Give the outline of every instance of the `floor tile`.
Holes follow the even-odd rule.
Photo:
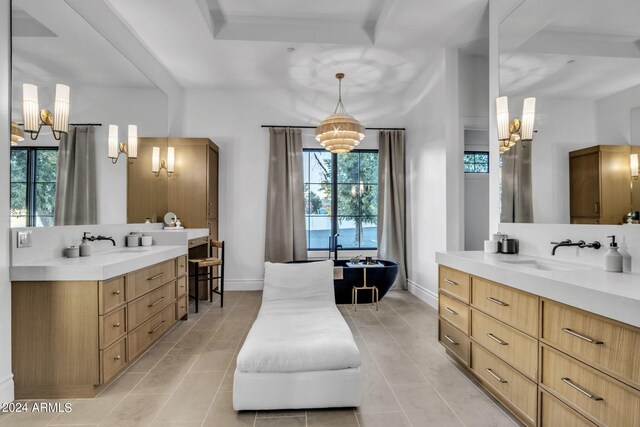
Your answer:
[[[232,406],[232,392],[221,392],[223,391],[217,393],[207,417],[202,426],[219,427],[253,427],[256,419],[256,413],[251,411],[246,411],[236,412]]]
[[[458,427],[463,425],[451,409],[437,393],[430,384],[403,384],[391,386],[410,422],[416,426],[432,426],[443,427],[454,426]]]
[[[100,425],[113,427],[136,426],[143,426],[150,425],[158,413],[169,397],[168,395],[128,395],[122,401]]]
[[[203,372],[193,373],[189,372],[184,378],[167,402],[158,415],[155,421],[172,422],[196,421],[203,422],[213,402],[214,397],[223,378],[224,372]]]
[[[270,418],[257,418],[255,421],[255,427],[306,427],[306,420],[304,416],[300,417],[292,417]]]
[[[412,427],[404,412],[382,412],[380,413],[358,413],[357,416],[360,427]]]
[[[358,422],[354,410],[350,407],[345,409],[307,410],[307,427],[358,427]]]

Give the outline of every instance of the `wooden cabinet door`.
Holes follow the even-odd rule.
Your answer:
[[[197,139],[181,138],[173,138],[169,140],[169,144],[175,146],[176,154],[176,172],[169,179],[169,210],[175,213],[181,220],[184,227],[191,228],[207,228],[207,212],[207,145]]]
[[[168,177],[163,169],[157,178],[151,171],[152,147],[160,147],[161,158],[166,160],[167,144],[167,138],[139,138],[137,159],[127,165],[127,223],[144,223],[146,218],[156,218],[160,223],[168,209],[167,201]],[[121,156],[119,162],[127,162],[127,157]]]
[[[601,204],[600,197],[600,152],[594,152],[592,153],[570,157],[570,214],[573,222],[584,223],[586,218],[596,219],[600,217]]]
[[[212,219],[218,219],[218,163],[219,165],[218,156],[218,152],[213,147],[209,146],[208,151],[208,217]]]

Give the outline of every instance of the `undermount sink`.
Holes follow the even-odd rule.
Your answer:
[[[119,254],[136,253],[149,251],[149,249],[132,249],[125,248],[123,249],[106,252],[103,253],[104,255]]]
[[[507,264],[516,265],[528,268],[545,271],[564,271],[587,270],[589,269],[589,267],[576,264],[568,263],[563,263],[550,261],[529,259],[530,260],[518,260],[500,261]]]

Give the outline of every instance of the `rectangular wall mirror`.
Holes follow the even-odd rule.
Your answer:
[[[520,143],[501,156],[501,222],[523,222],[569,224],[619,224],[637,221],[640,208],[640,183],[637,179],[637,163],[632,160],[640,151],[640,5],[637,0],[576,0],[556,1],[524,0],[500,25],[500,96],[508,96],[510,118],[522,117],[523,99],[529,97],[536,97],[535,133],[532,142]]]
[[[59,221],[63,216],[60,211],[74,212],[62,224],[85,223],[111,224],[126,222],[127,184],[127,157],[121,155],[115,165],[108,156],[109,125],[117,125],[119,129],[118,142],[127,142],[129,125],[136,125],[138,136],[166,136],[168,127],[168,98],[134,64],[125,57],[64,0],[12,0],[12,123],[12,134],[22,134],[24,140],[12,142],[11,163],[11,227],[48,226],[61,223],[55,219],[57,204]],[[74,138],[73,153],[54,138],[51,127],[44,125],[35,141],[24,127],[25,121],[23,103],[25,96],[32,100],[33,94],[23,93],[23,83],[37,86],[38,113],[45,108],[53,113],[54,129],[59,116],[56,112],[56,84],[69,86],[68,111],[69,139]],[[93,137],[78,133],[72,133],[73,124],[93,124]],[[75,195],[72,188],[81,186],[93,180],[96,185],[88,185],[84,195]],[[88,210],[86,200],[94,199],[95,212],[90,215],[82,215]],[[66,186],[59,185],[64,176]]]

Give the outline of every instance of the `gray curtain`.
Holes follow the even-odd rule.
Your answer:
[[[522,142],[518,142],[508,151],[502,155],[501,182],[501,222],[508,223],[533,223],[532,188],[531,161],[532,144],[528,142],[525,147]]]
[[[378,238],[378,251],[381,259],[397,262],[399,266],[398,275],[394,287],[399,287],[407,290],[406,245],[406,229],[405,178],[405,156],[404,131],[399,130],[379,132],[379,153]]]
[[[265,253],[265,260],[272,262],[284,262],[307,259],[307,241],[305,221],[305,207],[303,172],[303,153],[301,133],[301,129],[283,128],[270,128],[270,155],[267,188],[267,211]]]
[[[54,218],[55,225],[72,225],[97,224],[96,175],[94,149],[95,143],[93,126],[87,127],[70,127],[68,134],[63,134],[59,145],[57,167],[56,200]]]

